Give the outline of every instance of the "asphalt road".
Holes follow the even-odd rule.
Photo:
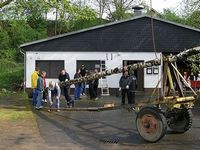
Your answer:
[[[136,115],[133,111],[129,112],[125,109],[112,110],[106,111],[95,112],[89,111],[65,111],[57,112],[35,111],[37,117],[37,121],[41,137],[42,137],[47,145],[54,147],[58,149],[67,149],[72,150],[76,149],[95,150],[108,150],[114,149],[127,150],[131,149],[148,150],[155,150],[160,149],[165,150],[186,150],[193,149],[200,150],[200,108],[196,106],[193,110],[194,115],[193,118],[193,125],[191,129],[183,134],[173,134],[168,131],[162,140],[156,143],[148,143],[143,140],[139,135],[136,129],[135,121]]]

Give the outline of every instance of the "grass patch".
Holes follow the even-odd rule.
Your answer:
[[[28,119],[33,118],[33,114],[31,110],[31,107],[28,100],[25,98],[27,95],[23,93],[17,93],[7,96],[0,95],[0,121],[6,120],[9,121],[20,121]]]
[[[10,121],[17,121],[25,119],[29,119],[29,118],[33,117],[32,111],[28,110],[30,111],[23,111],[19,110],[19,108],[15,109],[16,108],[1,108],[0,113],[0,119],[1,121],[5,120]],[[25,109],[23,108],[21,108],[21,109]]]

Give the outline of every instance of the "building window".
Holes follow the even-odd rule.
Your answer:
[[[47,75],[46,73],[46,78],[58,78],[59,74],[62,69],[64,69],[64,60],[36,60],[36,66],[39,67],[40,70],[42,71],[46,71]]]
[[[157,67],[153,67],[153,74],[158,74],[159,72],[159,68]]]
[[[77,68],[81,68],[81,65],[84,65],[88,71],[96,69],[99,71],[105,71],[106,67],[105,64],[105,60],[100,60],[102,61],[98,60],[77,60]]]
[[[152,67],[148,67],[147,69],[146,67],[146,74],[152,74]]]

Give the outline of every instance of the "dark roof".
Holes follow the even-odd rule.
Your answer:
[[[140,16],[130,19],[116,22],[77,31],[56,36],[45,39],[23,44],[20,47],[27,51],[67,51],[82,52],[86,51],[111,52],[153,52],[151,17],[147,16]],[[200,30],[187,26],[182,25],[161,19],[153,18],[155,38],[156,51],[161,52],[179,52],[185,49],[200,46]]]

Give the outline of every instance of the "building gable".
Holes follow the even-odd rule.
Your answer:
[[[153,46],[152,33],[151,18],[147,16],[138,17],[137,18],[101,26],[94,27],[90,29],[83,30],[76,32],[54,37],[49,39],[22,45],[21,48],[27,51],[59,51],[88,52],[92,51],[99,52],[153,52],[154,50]],[[157,52],[179,52],[185,49],[198,46],[200,45],[200,31],[173,23],[159,19],[154,19],[154,24],[155,44]]]

